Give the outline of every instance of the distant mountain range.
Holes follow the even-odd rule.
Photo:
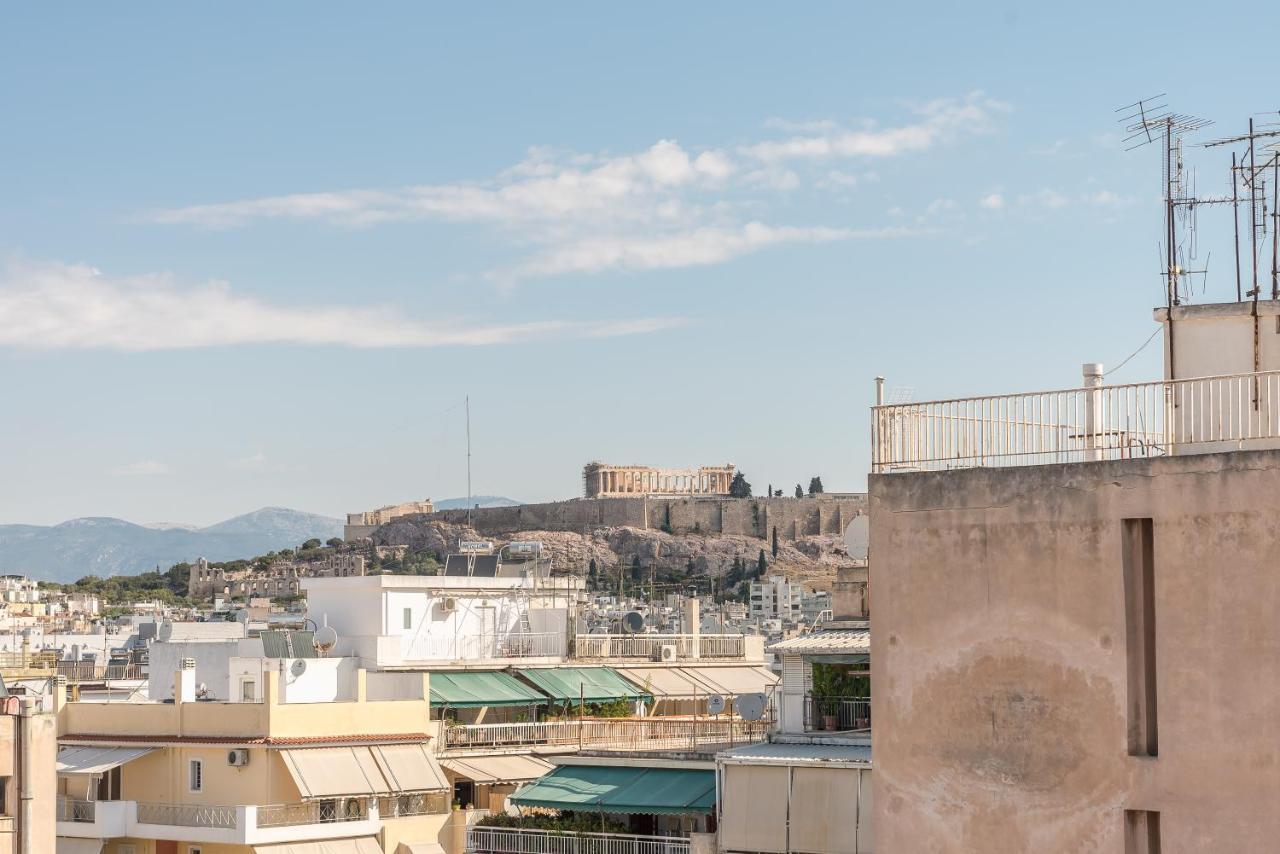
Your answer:
[[[13,524],[0,526],[0,574],[21,574],[39,580],[69,582],[87,575],[107,576],[139,573],[202,557],[214,562],[252,557],[283,548],[294,548],[310,538],[325,540],[343,535],[343,520],[279,507],[267,507],[205,527],[165,522],[138,524],[111,517],[83,517],[51,526]],[[502,496],[474,496],[470,503],[484,507],[514,506],[522,503]],[[469,500],[463,496],[434,502],[437,509],[466,509]]]
[[[163,524],[141,525],[110,517],[79,518],[51,526],[23,525],[0,525],[0,573],[25,575],[40,580],[67,582],[88,575],[134,574],[201,557],[216,561],[251,557],[274,550],[296,547],[309,538],[327,539],[342,536],[342,520],[285,508],[267,507],[205,527],[197,527]]]

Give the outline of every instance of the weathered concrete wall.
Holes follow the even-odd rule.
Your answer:
[[[471,510],[471,526],[484,536],[499,536],[525,530],[581,532],[592,528],[622,526],[668,530],[676,534],[708,533],[770,538],[776,526],[780,540],[792,541],[800,537],[822,534],[842,535],[851,521],[866,512],[867,496],[860,494],[837,494],[798,498],[786,498],[660,497],[585,499],[508,507],[483,508]],[[468,513],[464,510],[446,510],[427,515],[427,519],[464,525]]]
[[[1260,451],[1119,462],[875,476],[871,483],[872,668],[877,852],[884,854],[931,852],[1124,852],[1123,811],[1159,810],[1162,853],[1273,850],[1280,835],[1280,812],[1273,807],[1280,780],[1280,519],[1280,452]],[[1151,759],[1128,756],[1126,618],[1122,566],[1121,519],[1154,519],[1154,590],[1159,756]]]

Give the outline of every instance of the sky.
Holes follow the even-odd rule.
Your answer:
[[[1177,110],[1212,118],[1223,135],[1277,105],[1266,76],[1240,74],[1239,31],[1221,9],[1120,4],[608,4],[280,4],[5,6],[0,22],[0,521],[47,524],[85,515],[205,525],[268,504],[330,514],[467,491],[465,398],[470,397],[473,492],[539,502],[580,495],[582,464],[592,460],[665,466],[737,464],[759,492],[821,477],[828,491],[865,489],[874,376],[883,375],[894,398],[919,400],[1077,386],[1082,361],[1120,362],[1152,335],[1151,308],[1161,301],[1159,151],[1125,151],[1115,108],[1162,91]],[[1204,298],[1229,297],[1228,244],[1210,248]],[[1123,383],[1159,378],[1159,345],[1148,346],[1110,380]],[[1197,149],[1202,188],[1225,184],[1225,167]],[[1156,61],[1166,43],[1187,46],[1177,63]]]

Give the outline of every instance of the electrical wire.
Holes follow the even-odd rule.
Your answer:
[[[1152,334],[1141,346],[1122,361],[1115,367],[1110,370],[1105,372],[1103,376],[1107,377],[1123,368],[1125,365],[1145,349],[1151,342],[1158,335],[1163,331],[1163,326],[1156,329]]]

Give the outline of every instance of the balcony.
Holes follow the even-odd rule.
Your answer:
[[[467,832],[466,851],[470,854],[689,854],[691,847],[690,839],[683,837],[645,836],[625,834],[579,833],[492,827],[470,827]]]
[[[872,410],[872,471],[879,473],[1029,465],[1127,459],[1280,447],[1280,370],[1111,386],[1095,386],[1051,391],[915,403],[875,406]]]
[[[372,835],[379,831],[381,824],[378,802],[352,798],[279,805],[214,805],[119,801],[82,801],[59,797],[56,806],[56,831],[59,836],[95,839],[130,837],[210,844],[253,845]],[[411,794],[402,798],[426,800],[427,795]]]
[[[566,635],[559,632],[513,633],[501,635],[471,635],[452,637],[423,637],[406,640],[403,645],[399,663],[408,664],[416,661],[431,662],[454,662],[514,659],[546,659],[563,660],[567,653]],[[392,638],[399,644],[400,638]]]
[[[704,751],[709,748],[737,746],[762,741],[767,737],[770,722],[704,718],[592,718],[579,720],[459,725],[445,728],[441,739],[443,752],[487,751],[499,748],[550,747],[595,747],[627,751],[670,750]]]
[[[822,697],[806,696],[804,706],[804,727],[807,732],[821,731],[842,732],[869,730],[871,725],[871,700],[866,697]]]
[[[728,660],[747,659],[749,642],[746,636],[729,634],[676,635],[672,634],[637,634],[633,635],[579,634],[574,637],[574,656],[580,659],[630,658],[649,661],[660,660],[661,651],[664,646],[674,646],[676,657],[680,659]],[[762,641],[759,654],[756,658],[762,658]]]

